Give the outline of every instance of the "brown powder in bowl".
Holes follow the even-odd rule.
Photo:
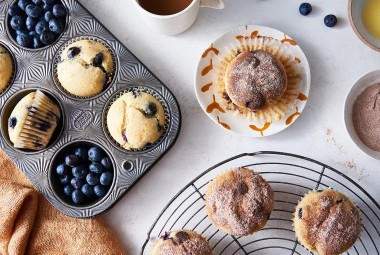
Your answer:
[[[363,143],[371,149],[380,152],[380,83],[367,87],[358,97],[355,102],[353,108],[353,123],[356,131],[359,137]]]

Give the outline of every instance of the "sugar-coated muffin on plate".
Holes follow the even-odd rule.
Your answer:
[[[358,208],[344,195],[334,190],[329,189],[322,191],[313,191],[306,195],[298,204],[295,209],[293,221],[296,235],[300,243],[309,250],[324,255],[337,255],[345,252],[355,243],[359,236],[362,228],[361,221]]]
[[[28,94],[19,101],[13,110],[8,121],[8,131],[10,140],[15,148],[35,150],[40,150],[45,148],[48,144],[56,128],[61,115],[59,106],[55,103],[47,96],[39,90]]]
[[[57,79],[63,88],[72,95],[80,97],[89,97],[97,95],[111,83],[114,72],[114,61],[111,51],[103,44],[94,40],[79,40],[67,46],[62,52],[60,56],[60,60],[57,65]]]
[[[14,70],[14,65],[12,57],[8,50],[3,46],[0,43],[0,93],[2,93],[10,83],[13,76]]]
[[[128,150],[142,149],[148,145],[154,143],[159,140],[164,130],[165,122],[165,114],[164,109],[160,101],[150,94],[142,91],[135,90],[125,93],[115,100],[110,107],[107,114],[107,129],[112,138],[122,147]]]
[[[161,236],[153,246],[150,255],[212,255],[212,251],[207,241],[204,237],[197,233],[193,231],[187,230],[180,230],[176,231],[167,232]]]
[[[274,207],[274,192],[269,184],[262,176],[247,168],[240,168],[234,170],[228,171],[221,174],[212,181],[207,188],[206,197],[206,209],[209,217],[214,225],[223,231],[231,235],[240,236],[246,236],[258,231],[264,227],[267,222]]]

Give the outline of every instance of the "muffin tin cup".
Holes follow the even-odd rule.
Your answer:
[[[11,97],[7,101],[4,105],[2,109],[0,117],[1,123],[1,132],[6,143],[16,151],[20,152],[21,154],[30,155],[37,155],[47,150],[55,144],[60,138],[64,129],[65,117],[65,112],[62,103],[57,98],[54,94],[45,89],[41,88],[28,88],[30,89],[25,89],[18,92]],[[28,94],[39,90],[40,90],[54,102],[57,104],[60,109],[61,115],[60,119],[57,124],[57,126],[48,144],[44,149],[36,151],[27,149],[14,148],[13,144],[10,140],[8,130],[8,120],[14,108],[19,101]]]
[[[37,49],[33,48],[24,47],[18,44],[15,38],[16,38],[16,32],[12,31],[12,27],[10,25],[11,17],[7,12],[5,15],[5,25],[7,34],[11,42],[17,47],[30,51],[39,51],[47,49],[51,47],[60,41],[62,37],[65,33],[68,27],[68,26],[70,19],[70,13],[69,9],[64,0],[61,0],[61,2],[65,7],[67,12],[66,14],[66,18],[65,27],[63,31],[62,32],[53,43]],[[9,7],[17,3],[18,1],[19,0],[15,0],[11,2],[9,6],[6,10],[8,12]]]
[[[160,144],[164,139],[166,135],[168,128],[171,124],[170,114],[168,109],[168,105],[164,98],[155,90],[146,86],[134,86],[128,88],[122,89],[113,95],[111,97],[106,104],[103,111],[103,130],[109,142],[113,144],[115,148],[123,152],[133,154],[138,154],[153,150],[155,148],[160,145]],[[107,116],[109,109],[114,102],[119,98],[126,93],[130,92],[132,91],[138,91],[147,93],[151,95],[157,99],[162,105],[164,109],[165,115],[165,124],[164,129],[159,139],[153,144],[149,144],[143,148],[130,150],[124,148],[117,142],[113,139],[108,130],[107,123]]]
[[[94,99],[99,97],[103,95],[110,87],[114,85],[118,67],[118,59],[114,51],[110,45],[103,39],[97,36],[93,35],[89,35],[87,36],[79,36],[71,39],[65,42],[59,49],[56,53],[53,60],[53,65],[52,69],[53,73],[52,75],[55,84],[60,91],[68,97],[74,100],[85,101],[89,99]],[[57,70],[57,66],[60,61],[60,56],[64,49],[65,49],[71,44],[75,42],[81,40],[89,40],[98,42],[104,45],[108,49],[112,56],[114,62],[112,79],[101,92],[93,96],[85,97],[77,96],[72,94],[65,89],[61,84],[58,78]]]
[[[175,144],[181,128],[181,113],[177,100],[169,89],[153,74],[95,18],[76,0],[63,0],[67,8],[70,18],[65,31],[60,39],[50,48],[43,50],[24,49],[11,42],[10,38],[4,35],[2,43],[7,44],[14,54],[18,69],[17,74],[10,90],[6,93],[0,95],[1,123],[0,147],[11,158],[30,180],[42,193],[52,205],[65,215],[78,218],[94,217],[107,211],[141,179]],[[104,110],[119,92],[137,88],[144,90],[154,95],[164,106],[166,117],[166,126],[165,131],[158,142],[139,151],[128,151],[121,148],[108,137],[104,125]],[[114,181],[106,196],[89,205],[79,206],[69,203],[56,188],[51,174],[60,152],[74,146],[76,142],[96,144],[108,153],[114,164]],[[115,61],[115,71],[113,80],[104,91],[95,96],[88,98],[81,98],[70,95],[60,88],[59,84],[55,84],[54,73],[54,62],[61,49],[73,40],[94,39],[103,43],[110,49]],[[35,91],[37,88],[56,99],[62,110],[62,123],[56,128],[63,128],[55,141],[54,137],[46,149],[38,152],[31,152],[15,149],[7,136],[8,117],[16,103],[28,91]],[[9,5],[13,0],[0,1],[0,15],[6,16]],[[0,26],[0,35],[6,30]]]
[[[0,97],[8,92],[11,87],[13,84],[14,83],[17,72],[17,63],[16,58],[13,52],[9,47],[9,46],[4,43],[0,41],[0,45],[4,47],[9,53],[12,59],[13,65],[13,72],[11,77],[6,87],[1,91],[0,92]]]

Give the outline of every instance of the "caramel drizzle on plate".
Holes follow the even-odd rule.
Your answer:
[[[271,124],[271,122],[266,122],[262,128],[260,128],[254,125],[249,125],[250,128],[255,131],[260,132],[260,135],[263,136],[264,136],[264,133],[263,132],[269,128]]]
[[[225,113],[225,111],[216,100],[215,95],[213,95],[213,103],[212,103],[208,106],[206,110],[208,114],[209,113],[213,112],[213,110],[217,110],[221,112],[221,113]]]
[[[284,34],[284,39],[281,40],[281,43],[283,43],[287,42],[294,46],[295,46],[298,44],[292,39],[287,38],[287,36],[288,35]]]
[[[231,130],[231,128],[228,124],[221,122],[219,116],[217,116],[217,120],[220,125],[229,130]]]
[[[298,98],[298,99],[302,101],[306,101],[308,98],[307,96],[300,92]]]
[[[204,85],[201,89],[202,92],[207,92],[213,84],[213,82],[211,82],[209,83]]]
[[[207,49],[205,51],[202,55],[202,58],[208,57],[207,56],[210,52],[214,52],[215,55],[219,55],[219,50],[213,46],[213,44],[211,44],[211,46]]]
[[[213,71],[213,66],[212,57],[210,60],[210,65],[207,66],[202,70],[201,75],[204,76],[208,74],[212,69]]]
[[[298,109],[298,106],[296,106],[296,112],[288,117],[286,121],[286,125],[290,125],[294,120],[295,117],[299,115],[300,115],[300,113]]]

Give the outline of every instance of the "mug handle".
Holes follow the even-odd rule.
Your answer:
[[[201,0],[200,5],[200,7],[206,7],[216,9],[224,9],[225,6],[222,0]]]

